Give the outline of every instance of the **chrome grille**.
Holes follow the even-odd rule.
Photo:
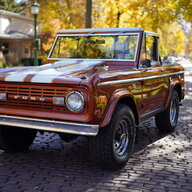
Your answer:
[[[39,85],[23,84],[0,84],[0,93],[7,93],[8,98],[6,101],[2,100],[0,100],[0,107],[17,108],[36,110],[47,111],[58,111],[63,112],[61,111],[66,111],[67,109],[66,105],[57,105],[53,104],[53,97],[65,97],[70,88],[60,87],[51,87],[43,85],[43,86]],[[41,101],[40,98],[45,98]],[[31,100],[31,98],[35,99],[37,100]],[[24,97],[25,99],[21,98]]]

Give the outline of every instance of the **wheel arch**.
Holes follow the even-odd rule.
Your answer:
[[[182,98],[182,91],[181,84],[176,84],[173,88],[173,90],[176,90],[179,96],[179,99],[181,102]]]
[[[130,107],[133,113],[135,119],[135,123],[138,124],[139,122],[138,111],[136,105],[136,103],[132,95],[128,92],[122,91],[124,92],[119,92],[113,95],[113,96],[110,100],[108,106],[109,106],[106,113],[104,118],[100,125],[100,127],[104,127],[109,124],[110,121],[114,111],[118,104],[123,103],[121,104],[125,104]]]
[[[177,91],[179,97],[179,101],[181,101],[183,99],[182,92],[182,87],[180,83],[178,82],[176,82],[170,86],[168,93],[169,93],[168,98],[166,102],[165,109],[167,109],[167,107],[168,107],[171,100],[171,97],[174,90]]]
[[[117,104],[121,103],[125,104],[130,107],[134,115],[136,125],[137,124],[139,124],[138,112],[137,109],[136,104],[133,98],[129,96],[130,97],[124,97],[120,98],[120,99]]]

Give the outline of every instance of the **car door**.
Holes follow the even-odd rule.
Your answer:
[[[144,35],[142,46],[140,64],[140,70],[142,73],[143,78],[142,87],[142,110],[143,114],[151,113],[162,109],[164,102],[167,90],[165,75],[166,71],[162,66],[160,60],[159,62],[158,47],[158,36],[154,34],[150,34],[146,33]]]

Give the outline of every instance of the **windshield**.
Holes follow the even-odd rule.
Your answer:
[[[59,58],[67,59],[66,58],[89,59],[123,59],[133,61],[135,61],[137,47],[138,41],[138,34],[128,34],[124,35],[101,35],[73,36],[57,36],[55,43],[52,50],[51,49],[50,58],[60,59]]]

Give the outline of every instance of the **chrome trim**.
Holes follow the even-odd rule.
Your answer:
[[[140,31],[143,29],[140,27],[129,27],[127,28],[90,28],[74,29],[62,29],[57,31],[57,33],[68,33],[66,32],[70,33],[81,32],[79,33],[88,32],[92,33],[97,32],[119,32],[134,31]]]
[[[159,37],[159,35],[157,33],[148,31],[144,31],[145,33],[146,34],[150,36],[154,36]]]
[[[128,79],[119,80],[109,81],[96,84],[99,86],[114,85],[119,84],[130,83],[140,81],[142,81],[154,79],[166,77],[174,75],[176,75],[184,73],[184,71],[179,71],[181,72],[170,73],[168,74],[158,75],[147,77],[143,77]]]
[[[56,61],[54,60],[60,61],[73,60],[78,61],[76,60],[81,61],[81,60],[84,61],[90,60],[93,61],[110,61],[115,62],[113,61],[117,62],[118,61],[123,62],[121,61],[128,62],[134,62],[137,60],[133,60],[129,59],[131,60],[119,59],[88,59],[74,58],[48,58],[46,59],[51,60]]]
[[[18,127],[29,128],[47,131],[59,132],[66,133],[82,135],[89,136],[93,136],[97,135],[99,129],[99,125],[95,125],[76,123],[66,122],[62,121],[46,120],[31,118],[22,117],[14,116],[0,115],[0,125],[14,126]]]
[[[91,34],[93,33],[87,34],[58,34],[55,36],[59,37],[63,37],[67,36],[65,37],[76,36],[121,36],[134,35],[138,35],[141,33],[135,32],[133,33],[103,33],[99,34],[101,33],[95,34]]]
[[[48,60],[91,60],[108,61],[131,61],[135,62],[136,61],[136,57],[138,52],[138,46],[140,33],[109,33],[111,34],[108,33],[104,34],[60,34],[56,35],[56,36],[50,51],[48,55]],[[138,36],[137,41],[135,54],[134,59],[128,59],[130,60],[126,59],[92,59],[76,58],[51,58],[52,52],[55,46],[56,42],[58,38],[58,37],[67,36],[116,36],[119,35],[123,36],[130,35],[136,35]]]
[[[113,85],[119,84],[130,83],[130,82],[143,81],[143,77],[141,78],[128,79],[120,80],[111,81],[103,82],[96,85],[100,86]]]
[[[48,59],[49,59],[52,53],[53,48],[54,49],[56,42],[58,38],[58,36],[56,36],[54,40],[53,44],[49,52],[47,60]]]
[[[144,77],[144,80],[148,80],[153,79],[164,77],[175,75],[181,74],[185,72],[183,71],[179,71],[181,72],[170,73],[161,75],[157,75],[148,77]]]

